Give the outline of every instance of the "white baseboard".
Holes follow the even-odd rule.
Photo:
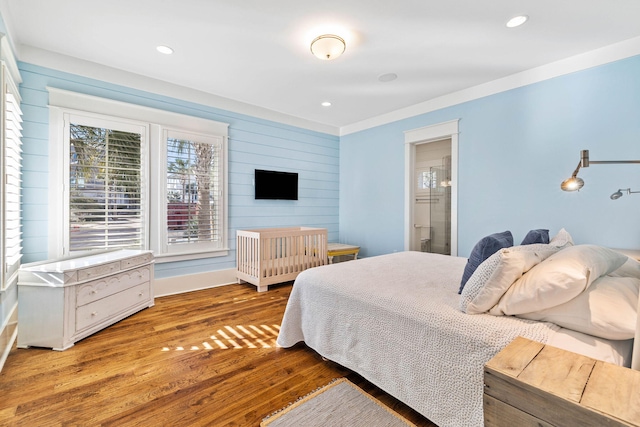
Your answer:
[[[209,272],[158,279],[154,279],[154,293],[155,297],[159,297],[183,293],[198,290],[237,283],[236,269],[226,269]]]
[[[17,337],[17,322],[18,304],[16,301],[7,319],[2,325],[0,332],[0,371],[1,371],[15,341]]]

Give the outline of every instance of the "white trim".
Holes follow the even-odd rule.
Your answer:
[[[419,128],[410,130],[404,132],[405,136],[405,144],[415,144],[416,142],[427,141],[433,141],[437,139],[443,139],[443,135],[457,135],[459,132],[458,125],[459,119],[449,121],[440,123]]]
[[[61,166],[66,164],[65,158],[64,137],[65,125],[59,126],[54,125],[57,123],[64,124],[64,111],[59,108],[49,108],[49,145],[48,166],[50,172],[48,186],[48,198],[49,202],[47,222],[48,226],[48,258],[58,258],[65,252],[60,242],[65,242],[66,231],[64,226],[67,215],[67,209],[63,209],[64,204],[65,184],[64,172]]]
[[[118,117],[95,111],[100,109],[99,97],[94,109],[85,111],[68,108],[63,105],[79,105],[72,102],[60,102],[60,105],[49,105],[49,138],[50,142],[49,157],[49,197],[48,222],[48,258],[57,258],[70,255],[68,245],[70,240],[69,229],[70,218],[69,203],[69,164],[70,146],[64,141],[69,141],[70,137],[68,124],[75,121],[93,126],[104,126],[137,133],[141,135],[141,153],[142,157],[141,180],[141,185],[148,183],[150,158],[149,125],[141,121]],[[145,207],[142,219],[144,226],[143,235],[147,236],[149,232],[150,211],[149,191],[145,191],[142,203]],[[148,249],[148,240],[143,236],[143,249]],[[79,94],[78,100],[82,99],[84,95]]]
[[[106,82],[217,108],[241,114],[337,136],[342,136],[434,111],[454,105],[579,71],[634,56],[640,54],[640,36],[521,72],[407,107],[344,126],[337,127],[308,120],[212,94],[125,71],[88,61],[25,45],[20,47],[19,54],[21,61]]]
[[[457,256],[458,241],[458,152],[459,119],[410,130],[405,132],[405,181],[404,202],[405,208],[404,231],[404,250],[411,250],[411,238],[413,230],[413,201],[415,197],[414,180],[414,162],[416,151],[416,145],[451,138],[451,243],[451,255]]]
[[[338,136],[339,130],[338,126],[333,126],[304,119],[209,93],[126,71],[30,46],[22,45],[19,51],[20,60],[24,62],[110,83],[207,106],[253,117],[310,130]]]
[[[227,239],[228,233],[228,124],[211,120],[79,93],[51,87],[47,87],[49,94],[49,138],[50,142],[49,161],[50,178],[49,189],[50,210],[48,220],[49,228],[48,251],[50,258],[56,258],[66,253],[61,242],[68,243],[68,210],[64,207],[69,205],[66,186],[69,181],[68,171],[61,170],[60,165],[68,164],[69,148],[65,143],[69,136],[64,134],[66,115],[73,114],[95,118],[101,121],[111,120],[140,126],[145,131],[141,133],[143,139],[144,173],[143,184],[149,182],[144,201],[149,208],[145,215],[145,235],[149,236],[145,241],[145,247],[154,250],[159,257],[163,255],[162,240],[164,223],[161,218],[166,218],[166,210],[163,206],[164,201],[163,192],[158,189],[160,183],[165,181],[163,149],[164,129],[202,136],[215,140],[222,148],[220,167],[223,186],[221,219],[224,220],[220,247],[214,248],[190,247],[190,249],[164,258],[164,262],[187,259],[228,255]],[[150,212],[154,212],[153,219]]]
[[[49,106],[78,110],[78,112],[89,112],[107,115],[114,117],[121,117],[126,120],[144,121],[150,123],[159,123],[165,126],[171,126],[181,129],[188,129],[193,132],[210,133],[227,136],[229,124],[168,111],[84,94],[52,87],[47,87],[49,94]]]
[[[159,297],[177,294],[216,287],[237,283],[236,269],[223,269],[209,272],[163,278],[162,279],[154,278],[154,294],[156,298]]]
[[[17,87],[22,81],[17,63],[9,40],[7,36],[0,33],[0,59],[5,63],[13,81],[12,83]],[[18,94],[17,89],[14,93]]]
[[[414,105],[348,125],[340,127],[340,136],[346,135],[441,109],[448,107],[532,84],[557,77],[634,56],[640,54],[640,36],[631,39],[557,61],[463,90],[451,93]]]
[[[179,254],[181,253],[154,253],[155,258],[155,263],[158,264],[169,262],[183,261],[228,256],[229,254],[229,248],[225,246],[219,249],[213,250],[205,250],[201,252],[195,251],[187,253]]]
[[[18,330],[17,325],[17,319],[18,301],[13,306],[8,316],[3,322],[2,326],[0,329],[0,343],[5,342],[4,348],[0,348],[1,353],[0,356],[0,372],[3,367],[17,337]],[[11,322],[15,322],[16,326],[11,334],[11,336],[7,338],[6,336],[8,332],[8,327]]]
[[[159,235],[153,239],[157,241],[157,246],[152,246],[158,256],[169,256],[164,262],[185,259],[196,259],[206,257],[224,256],[228,255],[228,218],[227,213],[228,207],[227,143],[225,135],[217,135],[210,133],[193,132],[187,129],[159,126],[159,132],[158,149],[161,153],[158,168],[159,175],[153,180],[158,183],[166,182],[168,172],[166,168],[167,150],[167,142],[169,138],[188,140],[200,143],[207,143],[215,148],[219,170],[216,178],[221,185],[216,196],[216,202],[219,206],[220,211],[216,221],[222,222],[223,226],[220,230],[220,239],[218,245],[214,242],[205,242],[174,245],[168,245],[167,224],[163,221],[159,221],[157,231]],[[167,218],[167,186],[158,184],[157,189],[157,195],[155,207],[161,218]],[[191,258],[188,254],[196,254]]]

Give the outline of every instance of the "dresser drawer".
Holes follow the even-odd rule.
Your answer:
[[[128,308],[135,306],[139,302],[148,301],[150,296],[150,282],[146,282],[139,285],[135,286],[80,307],[76,308],[76,331],[78,332],[97,324]]]
[[[18,280],[18,296],[21,308],[18,312],[18,322],[20,326],[17,343],[20,348],[37,347],[47,347],[60,351],[68,349],[80,340],[134,313],[154,305],[154,261],[153,252],[145,250],[120,249],[114,250],[95,251],[86,254],[21,265]]]
[[[121,262],[117,261],[118,262],[113,262],[83,269],[77,271],[78,281],[82,281],[100,277],[114,273],[120,270],[120,266]]]
[[[127,258],[121,261],[121,269],[125,269],[133,267],[151,262],[153,257],[152,253],[146,253],[139,256]]]
[[[79,285],[76,295],[76,306],[78,307],[122,291],[136,285],[150,281],[150,266],[145,266],[140,268],[123,272],[112,276],[109,276]]]

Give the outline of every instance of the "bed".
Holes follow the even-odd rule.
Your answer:
[[[487,312],[476,314],[465,313],[463,305],[469,303],[469,299],[458,293],[461,278],[468,263],[466,258],[416,252],[401,252],[315,268],[302,272],[296,280],[284,315],[277,343],[282,347],[289,347],[301,341],[324,357],[354,371],[419,412],[439,426],[482,426],[483,365],[518,335],[620,365],[630,366],[633,339],[605,339],[562,327],[555,323]]]

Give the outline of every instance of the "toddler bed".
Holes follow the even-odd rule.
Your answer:
[[[459,282],[468,260],[464,258],[415,252],[402,252],[311,269],[300,274],[296,280],[285,312],[277,342],[279,346],[288,347],[302,341],[321,355],[358,373],[387,392],[410,406],[441,427],[452,426],[482,426],[483,365],[517,336],[521,336],[612,363],[630,366],[633,339],[608,339],[565,328],[549,321],[532,320],[498,313],[488,314],[489,309],[473,315],[465,313],[467,306],[482,294],[480,306],[486,306],[490,299],[470,278],[468,291],[458,296]],[[640,272],[640,263],[636,263],[606,272],[613,277],[619,269],[626,275]],[[548,255],[543,249],[560,253],[562,248],[532,244],[530,251]],[[640,274],[631,287],[637,301]],[[613,264],[626,263],[627,257],[622,256]],[[479,268],[477,276],[486,276],[487,270]],[[591,277],[604,273],[590,268]],[[502,304],[507,311],[518,304]],[[626,336],[621,332],[615,332],[619,337]]]

